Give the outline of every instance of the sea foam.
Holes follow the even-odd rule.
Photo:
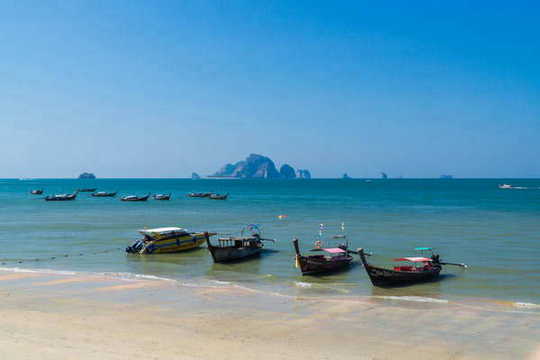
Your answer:
[[[409,301],[414,302],[435,303],[448,303],[449,301],[445,299],[438,299],[426,297],[412,296],[374,296],[374,298],[389,300]]]

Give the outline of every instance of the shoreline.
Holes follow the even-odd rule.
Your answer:
[[[447,294],[443,297],[421,291],[401,293],[396,293],[396,289],[388,289],[373,287],[371,294],[365,293],[356,294],[350,293],[344,293],[334,286],[326,286],[319,283],[314,283],[306,281],[291,280],[289,284],[290,292],[284,292],[284,288],[272,290],[259,286],[249,286],[231,281],[192,277],[180,279],[170,278],[162,276],[122,272],[101,272],[39,268],[8,267],[0,266],[0,282],[3,275],[12,273],[25,274],[35,274],[41,276],[52,276],[83,277],[107,279],[114,281],[144,281],[144,280],[169,282],[178,287],[197,288],[219,288],[223,290],[227,288],[238,289],[263,296],[272,296],[293,299],[342,301],[373,300],[377,299],[405,303],[411,302],[447,304],[457,306],[488,308],[492,311],[525,311],[540,314],[540,304],[526,301],[475,296],[451,295]]]
[[[297,359],[302,358],[325,359],[433,359],[502,359],[513,358],[540,359],[540,313],[511,307],[507,304],[495,304],[491,308],[440,301],[429,302],[389,297],[357,297],[343,298],[296,296],[273,296],[251,289],[223,284],[192,286],[182,286],[179,282],[155,278],[121,278],[98,274],[22,272],[0,270],[0,295],[2,299],[0,335],[0,354],[9,359],[41,358],[118,359],[131,358],[210,359]]]

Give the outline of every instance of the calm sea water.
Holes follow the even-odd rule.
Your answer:
[[[447,298],[476,298],[499,299],[540,304],[540,180],[372,180],[306,180],[284,181],[156,179],[101,179],[95,180],[38,179],[34,180],[0,180],[0,215],[1,267],[63,270],[87,272],[151,275],[176,279],[194,284],[228,282],[261,290],[287,294],[352,296],[359,295],[408,295]],[[371,263],[389,265],[393,257],[413,255],[413,247],[433,246],[445,261],[467,263],[471,268],[444,267],[442,281],[392,290],[374,289],[359,262],[347,272],[325,277],[302,277],[295,267],[291,238],[298,237],[304,250],[309,249],[318,237],[319,224],[325,224],[325,238],[339,233],[342,221],[352,248],[363,247],[374,253]],[[259,259],[228,265],[214,265],[206,249],[171,255],[125,255],[124,248],[138,237],[137,230],[144,227],[179,226],[194,230],[237,234],[245,224],[260,224],[264,236],[278,240],[271,250]],[[173,200],[126,203],[116,198],[93,198],[82,192],[74,202],[45,202],[42,197],[28,194],[31,189],[43,188],[46,194],[71,192],[81,187],[95,187],[104,191],[119,191],[119,195],[172,192]],[[192,191],[230,192],[228,201],[186,198],[185,194]],[[502,182],[526,188],[519,190],[501,190],[496,186]],[[288,215],[280,220],[277,215]]]

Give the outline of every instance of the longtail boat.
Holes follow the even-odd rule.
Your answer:
[[[150,194],[145,195],[147,196],[139,196],[131,195],[125,196],[121,198],[121,201],[133,202],[140,201],[147,201],[150,195]]]
[[[96,197],[115,197],[117,194],[117,192],[110,192],[98,191],[100,192],[95,192],[91,194],[91,196]]]
[[[296,253],[295,262],[296,267],[299,267],[303,275],[315,275],[335,272],[343,270],[349,267],[353,259],[349,254],[349,251],[345,248],[341,247],[327,248],[317,248],[312,251],[322,251],[326,254],[303,256],[300,251],[297,237],[293,241],[294,248]]]
[[[77,192],[70,194],[60,194],[50,195],[44,198],[46,202],[47,201],[66,201],[75,200],[77,196],[78,192],[77,190]]]
[[[206,240],[208,249],[215,263],[222,263],[242,260],[248,258],[259,256],[264,246],[263,241],[269,241],[274,242],[274,240],[261,238],[260,231],[256,225],[248,225],[247,228],[252,234],[248,236],[219,238],[217,244],[215,245],[211,243],[208,236]],[[244,232],[242,229],[242,236]]]
[[[171,196],[171,193],[167,194],[154,194],[153,197],[156,200],[170,200]]]
[[[431,257],[420,256],[397,258],[394,261],[408,264],[394,266],[393,269],[389,269],[370,265],[367,261],[365,251],[360,248],[357,251],[371,281],[374,286],[383,287],[390,287],[405,286],[420,283],[433,281],[437,280],[442,269],[442,265],[452,265],[466,267],[468,266],[463,264],[441,262],[439,255],[433,253],[432,248],[416,248],[417,251],[431,251]]]
[[[193,249],[198,247],[204,243],[208,237],[215,235],[217,233],[199,232],[189,232],[188,230],[178,227],[165,227],[161,228],[147,229],[139,230],[139,233],[143,235],[143,238],[135,241],[132,245],[126,248],[126,253],[141,254],[147,254],[170,253],[180,252]]]
[[[220,194],[212,193],[209,197],[210,199],[217,200],[226,200],[228,197],[228,193],[226,194]]]
[[[34,195],[39,195],[43,194],[43,189],[33,189],[35,190],[31,190],[31,194]]]
[[[193,192],[186,195],[189,197],[195,198],[199,198],[210,197],[210,195],[213,193],[207,192],[193,193]]]

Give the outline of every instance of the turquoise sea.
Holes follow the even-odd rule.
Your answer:
[[[24,180],[0,179],[0,239],[2,247],[0,261],[2,269],[24,269],[102,273],[130,277],[161,277],[178,280],[180,284],[231,284],[274,293],[308,296],[356,296],[360,295],[413,296],[447,299],[481,299],[540,304],[540,180],[521,179],[455,180],[421,179],[379,180],[246,180],[134,179],[99,179],[95,180],[41,179]],[[305,251],[318,239],[320,223],[325,225],[323,239],[341,233],[341,223],[345,223],[345,232],[353,248],[362,247],[375,254],[369,260],[375,264],[390,265],[392,258],[414,254],[413,247],[433,246],[445,261],[467,263],[470,268],[444,267],[442,281],[399,289],[383,290],[373,287],[358,260],[350,270],[339,274],[321,277],[302,276],[294,266],[294,254],[290,239],[298,236]],[[223,234],[237,234],[245,224],[258,224],[263,230],[263,236],[277,240],[261,258],[229,265],[215,265],[205,248],[184,253],[165,255],[161,254],[141,256],[126,254],[123,249],[139,236],[137,230],[145,227],[180,226],[190,230],[213,231]],[[46,194],[71,192],[87,186],[105,191],[120,191],[117,198],[93,198],[87,193],[80,193],[74,202],[45,202],[42,197],[30,194],[30,189],[43,188]],[[172,200],[129,203],[118,200],[124,194],[170,193],[174,196]],[[231,194],[227,201],[187,198],[186,193],[208,191]],[[508,183],[523,189],[498,189],[501,183]]]

